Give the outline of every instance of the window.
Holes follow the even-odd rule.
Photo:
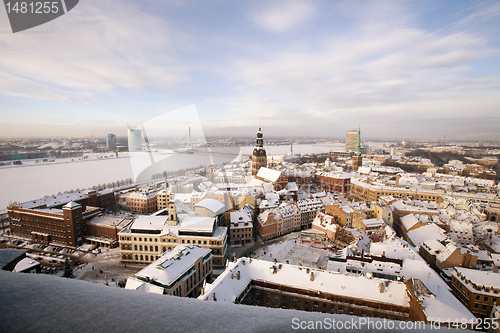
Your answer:
[[[158,246],[155,246],[155,251],[158,252]]]
[[[143,249],[142,250],[142,245],[139,245],[139,250],[142,251]]]
[[[134,245],[134,250],[137,251],[137,245]]]
[[[150,248],[150,252],[153,252],[153,246],[148,247]]]

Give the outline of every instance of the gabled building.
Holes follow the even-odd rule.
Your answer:
[[[265,240],[277,237],[282,235],[282,223],[281,218],[279,214],[276,209],[269,209],[262,213],[257,217],[257,232],[261,239]]]
[[[500,301],[500,274],[496,273],[460,267],[455,267],[452,273],[451,284],[452,291],[455,295],[476,317],[484,319],[489,317],[493,307]]]

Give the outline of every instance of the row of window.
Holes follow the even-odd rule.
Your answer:
[[[198,240],[182,239],[181,242],[183,244],[188,243],[186,244],[190,244],[207,245],[208,244],[207,240]],[[145,242],[158,242],[158,238],[149,238],[149,241],[145,236],[144,241]],[[221,241],[210,241],[210,245],[221,245]],[[134,242],[135,241],[143,241],[143,237],[133,237]],[[177,239],[173,239],[167,238],[167,242],[171,243],[169,242],[177,243]],[[124,240],[130,240],[130,237],[126,237],[122,236],[121,238],[122,242]],[[162,239],[162,242],[166,243],[165,239]]]

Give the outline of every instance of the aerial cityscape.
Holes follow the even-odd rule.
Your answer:
[[[0,11],[0,134],[0,332],[100,331],[288,331],[292,330],[423,331],[442,329],[500,332],[500,51],[500,3],[496,1],[459,2],[451,1],[320,1],[165,2],[90,0],[83,2],[65,0],[64,15],[17,33],[8,6]]]

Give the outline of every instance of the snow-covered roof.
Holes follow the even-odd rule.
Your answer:
[[[208,198],[202,200],[193,207],[197,208],[195,207],[201,207],[206,209],[212,212],[216,216],[225,212],[227,209],[225,205],[219,201],[214,199]]]
[[[428,252],[435,255],[441,251],[445,249],[445,246],[440,242],[436,239],[429,239],[420,243],[421,245],[422,246],[426,248]],[[424,228],[419,228],[422,229]]]
[[[465,320],[468,322],[475,322],[476,318],[450,291],[449,287],[435,271],[429,267],[427,264],[419,255],[416,260],[408,259],[403,260],[403,264],[401,274],[407,280],[411,278],[419,279],[432,294],[432,296],[419,296],[424,308],[423,309],[428,321],[441,322],[445,323],[450,322],[452,323],[458,321]]]
[[[73,201],[71,201],[69,202],[62,207],[65,208],[74,209],[80,207],[81,207],[81,205]]]
[[[176,225],[168,225],[168,216],[139,215],[127,228],[120,232],[134,232],[134,230],[154,230],[159,231],[159,235],[163,235],[169,233],[177,235],[180,230],[184,231],[211,232],[215,231],[213,236],[214,238],[217,231],[222,229],[226,232],[226,227],[221,227],[215,228],[215,218],[202,216],[178,215],[179,221]]]
[[[296,183],[294,182],[289,182],[287,185],[287,190],[291,192],[298,191],[298,187]]]
[[[361,221],[367,228],[381,226],[385,225],[385,223],[383,219],[379,218],[373,218],[371,219],[362,219]]]
[[[375,278],[370,279],[362,276],[353,276],[317,269],[308,269],[304,267],[286,264],[280,264],[281,268],[276,264],[266,261],[254,259],[241,258],[235,263],[230,263],[226,269],[214,282],[199,299],[204,300],[213,300],[214,295],[218,302],[225,302],[232,303],[245,289],[253,280],[257,280],[319,292],[327,293],[400,306],[409,307],[409,303],[406,297],[406,286],[403,282],[389,281],[384,291],[380,293],[380,284],[387,281]],[[275,275],[272,269],[273,265],[277,267]],[[234,278],[240,271],[240,279]],[[314,279],[310,281],[312,272]]]
[[[108,226],[111,226],[124,227],[130,223],[133,219],[134,218],[120,216],[104,215],[100,215],[95,217],[88,221],[86,222],[89,224]]]
[[[259,177],[265,180],[273,183],[277,181],[281,174],[281,171],[270,169],[265,167],[261,167],[258,172],[257,175],[257,177]]]
[[[141,277],[161,284],[166,287],[170,287],[185,273],[190,269],[191,269],[197,260],[210,254],[212,250],[193,245],[178,245],[172,250],[164,252],[161,257],[135,274],[137,277]]]
[[[239,209],[241,210],[230,212],[230,218],[231,228],[244,227],[246,222],[247,226],[245,227],[252,226],[252,220],[248,213],[243,209]]]
[[[466,277],[471,282],[477,286],[482,286],[496,289],[500,289],[500,274],[489,271],[484,271],[473,269],[459,267],[455,267],[455,271]]]
[[[312,223],[312,225],[322,230],[328,230],[334,232],[336,232],[338,226],[335,222],[333,216],[320,212],[318,212]]]
[[[370,254],[378,256],[384,256],[389,258],[400,259],[409,259],[420,258],[420,256],[411,248],[407,242],[398,238],[393,239],[382,242],[372,242],[370,245]]]
[[[461,248],[454,243],[455,242],[451,242],[446,245],[445,249],[444,249],[436,255],[436,261],[443,262],[448,259],[448,257],[454,253],[457,249],[461,251]]]

